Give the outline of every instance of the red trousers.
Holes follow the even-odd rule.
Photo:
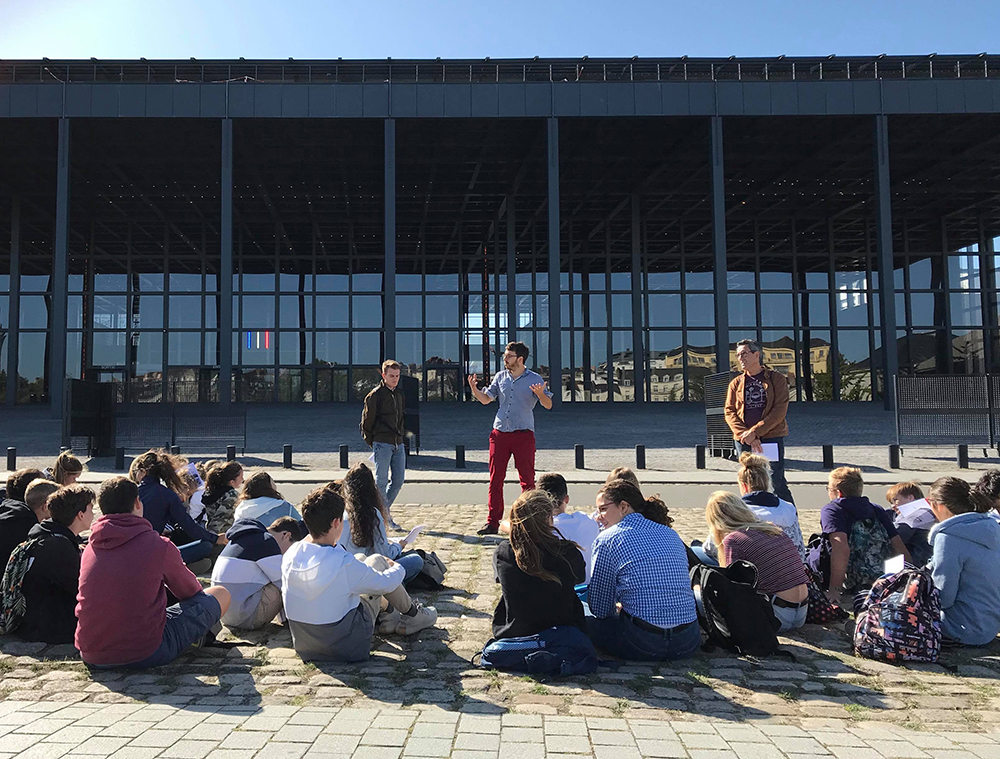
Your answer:
[[[535,485],[535,434],[529,430],[510,432],[502,432],[495,429],[490,433],[489,458],[489,473],[490,477],[488,501],[488,524],[498,525],[504,514],[504,501],[503,488],[509,460],[512,454],[519,477],[522,492],[533,489]]]

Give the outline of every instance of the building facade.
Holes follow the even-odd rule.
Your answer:
[[[749,336],[762,342],[766,362],[788,377],[793,401],[893,401],[886,388],[894,374],[984,373],[1000,366],[997,245],[1000,234],[1000,57],[431,61],[0,61],[0,402],[9,406],[39,402],[61,411],[66,377],[114,382],[126,402],[357,402],[377,380],[380,360],[395,356],[418,378],[424,402],[467,400],[466,373],[492,374],[507,340],[523,340],[562,404],[701,401],[705,376],[735,365],[735,341]]]

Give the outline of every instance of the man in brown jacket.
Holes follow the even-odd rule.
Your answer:
[[[789,397],[787,381],[783,375],[762,365],[759,345],[754,340],[741,340],[737,345],[736,357],[744,372],[731,381],[728,389],[725,411],[726,420],[733,433],[737,453],[750,452],[763,453],[763,443],[772,443],[777,445],[777,460],[771,461],[773,492],[779,498],[794,504],[784,473],[784,439],[788,433],[786,419]]]
[[[373,449],[376,474],[376,483],[382,494],[389,517],[388,527],[398,531],[402,530],[391,516],[390,508],[404,482],[406,459],[403,441],[405,433],[404,415],[405,401],[402,389],[398,387],[402,367],[396,360],[387,360],[382,365],[382,381],[366,396],[360,426],[361,433],[366,443]]]

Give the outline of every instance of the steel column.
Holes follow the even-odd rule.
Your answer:
[[[521,338],[517,335],[518,325],[518,317],[516,277],[516,237],[515,233],[514,196],[511,194],[506,197],[506,211],[505,216],[506,238],[507,300],[508,335],[510,342]],[[534,361],[538,362],[539,357],[535,354]]]
[[[729,320],[727,290],[727,254],[724,175],[723,122],[721,117],[716,116],[710,118],[711,188],[712,214],[712,240],[714,259],[713,277],[715,301],[716,353],[717,372],[728,371],[730,367],[729,346]]]
[[[395,121],[391,119],[384,119],[384,243],[385,247],[383,284],[384,296],[384,313],[383,317],[384,351],[383,360],[394,359],[396,351],[396,322],[395,318],[396,272],[396,154]]]
[[[562,400],[562,368],[561,349],[562,341],[560,295],[560,249],[559,166],[559,123],[557,118],[553,117],[547,120],[548,226],[549,355],[549,386],[553,394],[553,407],[560,407]]]
[[[9,315],[6,341],[8,353],[6,385],[6,405],[13,406],[16,398],[19,319],[20,274],[20,199],[16,197],[12,198],[11,212],[10,267],[9,276]]]
[[[221,172],[220,177],[221,193],[220,278],[219,285],[220,299],[219,324],[220,328],[219,343],[219,396],[221,408],[228,409],[231,401],[232,389],[233,292],[233,125],[232,119],[222,119],[221,124]]]
[[[885,410],[893,410],[895,402],[893,389],[894,378],[898,373],[898,349],[896,331],[895,301],[893,282],[894,262],[893,258],[889,152],[888,119],[886,115],[875,115],[874,120],[874,156],[876,231],[876,246],[879,272],[880,320],[882,335],[883,400]]]
[[[632,193],[631,198],[631,239],[632,331],[633,353],[633,383],[635,403],[644,403],[646,393],[645,370],[645,348],[643,342],[642,305],[642,274],[640,216],[640,201],[638,193]]]
[[[60,118],[58,127],[56,210],[52,276],[52,306],[49,326],[50,331],[49,378],[50,408],[52,416],[62,418],[66,368],[66,331],[67,309],[70,178],[70,121],[66,118]]]

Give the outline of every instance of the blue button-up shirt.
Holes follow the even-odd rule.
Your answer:
[[[594,543],[591,581],[588,590],[588,603],[593,614],[600,619],[615,615],[615,603],[621,603],[625,612],[666,630],[696,620],[695,602],[689,578],[688,561],[684,543],[673,529],[654,522],[637,513],[630,513],[619,522],[600,533]]]
[[[495,399],[499,397],[499,408],[492,428],[501,432],[511,432],[519,430],[534,430],[533,410],[539,399],[531,389],[532,385],[544,383],[544,379],[537,373],[527,369],[516,379],[505,369],[495,374],[491,383],[485,390],[485,394]],[[553,393],[546,389],[545,394],[551,398]]]

